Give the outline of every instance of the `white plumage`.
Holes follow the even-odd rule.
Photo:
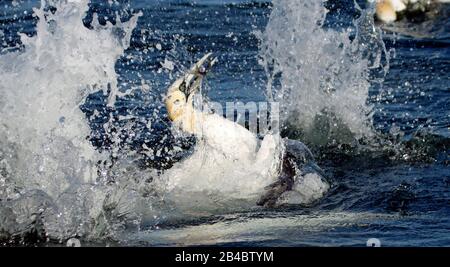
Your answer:
[[[192,155],[177,163],[163,174],[163,185],[168,193],[181,196],[185,193],[206,192],[210,194],[220,195],[235,199],[257,200],[267,192],[276,192],[275,197],[282,196],[282,200],[277,204],[302,204],[309,203],[323,196],[329,187],[319,174],[312,173],[283,179],[291,179],[291,193],[283,194],[284,186],[277,187],[277,182],[282,174],[282,168],[284,157],[285,144],[278,134],[269,134],[261,141],[251,132],[242,126],[219,115],[202,111],[193,106],[193,96],[199,89],[202,79],[206,73],[205,63],[210,67],[216,60],[209,61],[212,54],[208,54],[192,67],[186,75],[173,83],[169,90],[165,101],[169,116],[176,129],[195,135],[197,139],[197,143]],[[270,186],[275,186],[276,190],[266,191]],[[297,168],[290,164],[288,168]]]

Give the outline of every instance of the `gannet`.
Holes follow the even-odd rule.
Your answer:
[[[407,13],[418,13],[416,14],[424,13],[438,4],[443,3],[450,3],[450,0],[376,0],[376,17],[381,21],[385,23],[390,23],[394,22],[398,19],[400,14]],[[370,0],[368,1],[374,1]]]
[[[321,170],[314,162],[312,154],[304,144],[298,141],[283,139],[277,134],[267,134],[262,141],[254,134],[239,124],[227,119],[220,115],[194,107],[194,97],[199,91],[204,77],[217,60],[209,53],[199,60],[185,75],[178,79],[168,88],[165,103],[169,118],[172,122],[175,129],[196,136],[198,141],[195,150],[192,155],[178,163],[164,173],[167,182],[165,186],[166,190],[184,192],[217,192],[232,198],[243,199],[255,199],[258,206],[273,207],[286,204],[310,204],[323,197],[330,187]]]

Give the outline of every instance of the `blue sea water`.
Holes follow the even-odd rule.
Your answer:
[[[349,145],[327,142],[318,144],[303,139],[297,129],[284,129],[284,135],[305,141],[313,151],[319,164],[332,181],[332,189],[320,202],[308,207],[294,207],[275,209],[253,209],[223,214],[215,214],[164,224],[143,226],[138,233],[131,231],[124,245],[162,246],[185,245],[261,246],[365,246],[368,238],[379,238],[383,246],[450,246],[450,33],[450,5],[442,8],[440,15],[420,22],[401,21],[389,26],[374,25],[382,28],[382,36],[386,49],[390,51],[389,69],[382,82],[372,80],[367,101],[369,105],[373,105],[373,123],[379,147],[360,149]],[[176,75],[181,73],[200,56],[211,50],[220,60],[207,82],[206,90],[209,99],[220,102],[233,101],[264,101],[267,96],[267,74],[259,62],[261,42],[256,33],[265,31],[274,5],[269,1],[227,0],[170,1],[160,0],[130,0],[111,5],[104,1],[93,1],[83,23],[90,28],[94,12],[98,13],[100,24],[116,21],[116,16],[125,21],[138,12],[143,12],[131,37],[130,46],[118,60],[114,68],[118,74],[118,85],[121,90],[133,89],[130,94],[117,100],[114,107],[107,107],[106,97],[102,92],[92,93],[80,107],[89,121],[91,132],[89,139],[99,150],[109,151],[114,141],[104,125],[112,115],[115,129],[121,129],[119,147],[137,151],[144,144],[149,147],[171,146],[175,143],[191,142],[172,136],[161,97]],[[32,15],[32,8],[40,6],[38,1],[2,1],[0,5],[0,43],[1,55],[22,50],[18,33],[35,35],[37,18]],[[360,16],[352,0],[330,0],[324,4],[329,9],[323,26],[338,31],[353,27],[353,20]],[[147,167],[163,168],[179,160],[178,156],[168,160],[164,154],[151,158],[141,158],[138,164]],[[163,70],[162,64],[166,59],[175,63],[173,71]],[[143,80],[152,90],[134,89],[141,86]],[[163,145],[160,141],[162,136],[171,136]],[[130,115],[134,118],[122,120],[116,118]],[[367,3],[360,1],[361,8],[367,8]],[[102,115],[92,116],[96,111]]]

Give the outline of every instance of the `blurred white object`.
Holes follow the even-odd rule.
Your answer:
[[[369,240],[368,238],[367,244],[366,242],[367,247],[381,247],[381,241],[379,239],[375,238],[370,238]]]
[[[71,238],[67,241],[66,246],[69,247],[81,247],[81,242],[76,238]]]
[[[406,11],[406,12],[411,11],[416,11],[420,10],[424,12],[434,4],[439,3],[450,3],[450,0],[376,0],[376,15],[379,20],[385,23],[390,23],[395,22],[398,18],[398,13]],[[374,0],[367,0],[373,4]]]

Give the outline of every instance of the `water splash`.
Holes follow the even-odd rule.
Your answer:
[[[119,151],[125,155],[115,156],[115,164],[106,170],[98,168],[98,162],[108,160],[111,155],[98,152],[85,137],[91,133],[86,119],[79,108],[89,94],[102,89],[108,96],[108,106],[114,106],[115,97],[120,96],[114,64],[128,47],[131,33],[136,26],[138,15],[125,23],[100,25],[94,15],[91,29],[86,28],[82,22],[88,7],[88,1],[41,1],[41,8],[33,10],[38,19],[35,37],[20,36],[24,49],[1,56],[0,77],[4,82],[0,86],[2,96],[0,108],[5,115],[1,119],[0,212],[6,220],[0,223],[0,233],[22,236],[30,231],[39,237],[62,240],[69,238],[93,239],[113,237],[119,240],[124,230],[135,230],[144,225],[154,225],[169,219],[183,219],[222,212],[251,209],[264,188],[275,179],[280,150],[279,141],[272,141],[264,150],[262,160],[250,153],[249,159],[236,159],[216,148],[228,144],[222,140],[213,146],[199,141],[192,155],[162,174],[152,169],[141,169],[127,159],[134,151]],[[357,92],[355,98],[361,101],[367,97],[368,79],[367,69],[369,60],[362,60],[358,43],[350,40],[350,32],[341,33],[323,30],[321,24],[313,24],[315,31],[305,33],[313,46],[321,45],[326,61],[305,71],[299,84],[315,86],[316,95],[312,102],[303,102],[313,108],[315,103],[326,101],[332,107],[328,110],[313,110],[309,113],[314,119],[321,114],[331,114],[353,127],[363,125],[363,118],[347,105],[335,104],[347,98],[350,91],[341,84],[349,82]],[[291,60],[303,66],[301,50],[292,49],[299,57],[282,58],[283,53],[266,54],[266,59],[273,55],[278,55],[275,73],[283,72],[283,96],[294,96],[293,100],[301,100],[302,92],[294,90],[295,80],[293,75],[284,78],[284,73],[295,74]],[[266,33],[267,45],[273,37],[271,31],[279,31],[277,22],[282,14],[277,13],[277,3]],[[356,77],[344,72],[343,65],[356,63],[365,70],[354,69]],[[323,20],[325,11],[322,5],[310,4],[316,9],[312,16]],[[342,42],[342,46],[334,47],[333,43],[312,37],[318,32],[324,38]],[[310,63],[319,58],[319,53],[305,58]],[[280,42],[271,49],[287,49],[291,43],[284,43],[285,47],[279,47]],[[288,102],[288,111],[297,112],[292,102]],[[301,22],[294,19],[288,27],[296,27]],[[350,109],[352,117],[343,117]],[[325,79],[316,79],[318,74],[324,75]],[[48,9],[49,2],[55,9]],[[112,154],[120,152],[114,148]],[[105,127],[112,126],[111,120]],[[303,122],[299,119],[292,122]]]
[[[108,24],[101,26],[95,16],[90,30],[83,25],[83,19],[88,8],[88,0],[48,1],[41,0],[41,8],[34,9],[34,15],[39,19],[36,26],[36,35],[32,37],[21,34],[22,50],[1,55],[0,66],[0,92],[2,96],[0,103],[2,115],[0,119],[1,151],[0,155],[1,167],[0,199],[1,203],[0,214],[12,210],[13,214],[8,217],[10,221],[0,224],[0,230],[14,235],[23,233],[39,220],[49,238],[60,238],[83,235],[88,231],[100,236],[108,226],[108,216],[107,211],[120,213],[119,203],[129,191],[119,191],[117,198],[99,181],[97,162],[107,157],[96,151],[86,137],[91,133],[84,115],[79,108],[86,96],[102,88],[106,94],[109,90],[109,104],[114,105],[115,97],[120,94],[117,88],[117,75],[114,68],[115,63],[129,45],[131,33],[135,27],[139,16],[134,16],[127,22],[122,23],[118,19],[116,25]],[[117,203],[110,209],[104,208],[112,203]],[[103,230],[93,231],[95,227]],[[31,214],[37,214],[31,219]]]
[[[378,30],[374,27],[373,18],[367,11],[362,11],[359,19],[354,22],[356,30],[348,29],[341,31],[325,28],[327,11],[322,1],[275,0],[269,22],[264,32],[260,35],[261,43],[261,64],[265,67],[268,77],[267,93],[270,99],[281,102],[282,110],[282,118],[288,130],[300,132],[301,138],[310,143],[321,145],[328,143],[350,143],[362,138],[371,139],[374,135],[372,124],[372,114],[373,108],[367,101],[371,84],[371,70],[383,68],[382,57],[385,50]]]
[[[220,210],[237,210],[254,206],[257,196],[273,178],[271,161],[276,166],[278,154],[270,152],[277,149],[275,142],[260,153],[266,152],[266,160],[260,160],[252,155],[250,159],[239,162],[213,147],[197,145],[194,155],[162,174],[153,169],[142,169],[131,161],[133,151],[120,151],[120,156],[97,151],[86,137],[91,133],[86,118],[79,108],[87,96],[99,90],[109,95],[108,104],[113,107],[115,98],[119,95],[115,63],[129,45],[130,35],[136,24],[138,16],[125,23],[98,25],[95,15],[90,30],[83,25],[83,19],[88,8],[88,0],[82,1],[41,1],[41,8],[33,10],[38,19],[35,37],[20,36],[24,48],[20,51],[12,52],[1,56],[0,77],[3,81],[0,90],[2,95],[1,110],[5,114],[1,119],[1,155],[0,214],[8,220],[0,221],[0,233],[5,233],[7,238],[22,238],[26,235],[32,235],[36,238],[64,241],[69,238],[94,239],[109,237],[119,240],[125,229],[130,232],[143,225],[153,225],[168,219],[194,217]],[[115,159],[114,165],[104,169],[99,162],[107,161],[112,155]],[[104,127],[113,125],[110,119]],[[117,149],[112,148],[111,154],[117,153]]]

